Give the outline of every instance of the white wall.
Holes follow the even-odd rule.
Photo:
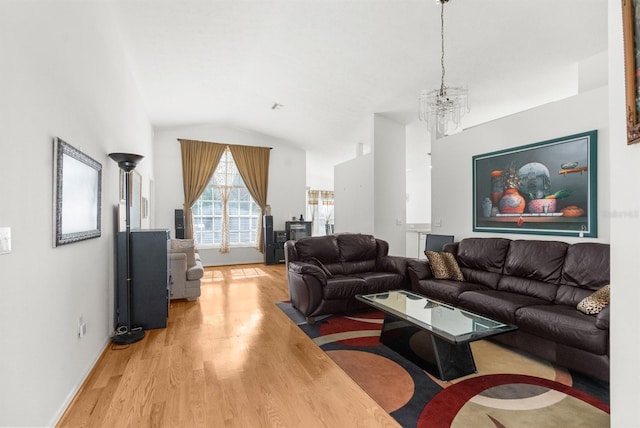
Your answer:
[[[306,155],[303,150],[290,146],[285,142],[251,131],[218,125],[198,126],[166,129],[156,132],[154,137],[155,155],[155,168],[158,172],[155,182],[156,227],[170,229],[172,236],[175,236],[174,220],[174,209],[182,209],[184,200],[180,146],[178,138],[242,145],[272,147],[270,157],[268,201],[274,221],[274,230],[285,230],[285,221],[306,212]],[[254,248],[232,248],[229,253],[223,254],[217,249],[201,249],[200,253],[204,264],[208,266],[260,262],[264,261],[264,256]]]
[[[378,238],[386,240],[389,244],[389,255],[404,256],[406,251],[406,234],[405,230],[406,208],[406,140],[405,125],[379,114],[374,114],[373,131],[374,177],[374,235]]]
[[[374,163],[373,154],[369,153],[346,162],[336,165],[334,171],[335,188],[334,192],[335,203],[334,207],[335,227],[335,233],[355,233],[374,234]]]
[[[611,166],[609,215],[611,247],[611,279],[612,287],[611,318],[611,412],[611,427],[640,427],[640,364],[640,336],[637,332],[640,327],[640,319],[637,315],[640,298],[640,272],[638,268],[638,244],[640,240],[640,200],[637,189],[640,178],[640,144],[626,146],[624,66],[621,9],[621,2],[617,0],[609,0],[608,18],[609,28],[609,68],[610,156]]]
[[[406,223],[414,223],[427,224],[431,222],[431,140],[429,131],[426,128],[426,124],[419,122],[406,125],[406,153],[405,157],[406,165],[406,191],[407,195],[406,208]]]
[[[0,226],[12,228],[12,253],[0,256],[0,361],[0,426],[50,426],[55,424],[108,342],[113,330],[114,208],[118,201],[118,166],[106,156],[109,152],[124,151],[142,154],[148,158],[139,168],[147,180],[152,174],[151,128],[145,114],[108,9],[100,2],[2,1],[0,5],[0,135],[0,157],[3,161],[0,170]],[[52,248],[53,136],[58,136],[102,163],[102,237]],[[77,336],[79,316],[87,323],[87,335],[80,340]]]
[[[334,190],[334,160],[324,155],[326,154],[315,151],[313,152],[307,152],[306,179],[306,185],[309,189],[320,190]]]
[[[610,236],[610,226],[608,217],[610,184],[609,177],[609,146],[608,91],[607,86],[594,90],[468,129],[463,132],[437,140],[432,145],[432,229],[434,233],[450,234],[455,236],[457,240],[469,236],[488,236],[493,234],[472,232],[472,156],[504,149],[543,141],[597,129],[598,135],[598,238],[590,241],[609,242]],[[578,238],[538,235],[536,239],[551,239],[575,242]],[[509,234],[500,235],[512,239],[532,239],[531,235]]]
[[[406,252],[406,234],[405,230],[406,208],[406,170],[405,153],[406,139],[405,126],[380,114],[374,114],[372,118],[372,152],[365,155],[357,156],[351,160],[337,165],[334,169],[335,197],[335,232],[367,233],[389,242],[389,254],[403,256]]]
[[[426,232],[430,228],[431,218],[431,135],[424,122],[416,122],[406,126],[406,219],[406,250],[405,255],[409,257],[424,257],[423,252],[424,235],[420,235],[420,240],[418,232]]]

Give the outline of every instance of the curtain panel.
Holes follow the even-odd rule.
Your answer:
[[[333,234],[333,216],[334,192],[327,190],[314,190],[312,189],[307,191],[307,218],[311,218],[313,235],[328,235]],[[320,206],[322,206],[322,211],[320,211]]]
[[[260,214],[257,226],[256,243],[256,248],[262,253],[264,253],[264,243],[262,237],[262,218],[265,212],[267,205],[268,181],[269,171],[270,147],[264,147],[242,146],[236,145],[228,145],[240,174],[250,194],[260,209]]]
[[[178,139],[181,146],[184,197],[185,237],[187,239],[193,239],[194,235],[193,230],[193,221],[191,208],[196,202],[206,188],[222,156],[227,145],[223,144],[183,139]]]

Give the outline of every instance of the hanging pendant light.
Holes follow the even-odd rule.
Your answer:
[[[460,128],[462,116],[469,111],[468,98],[468,91],[466,87],[447,87],[444,82],[445,75],[444,56],[444,4],[450,0],[437,0],[441,7],[441,80],[439,89],[427,90],[421,91],[419,99],[419,119],[426,122],[429,130],[435,129],[437,135],[443,135],[453,132]]]

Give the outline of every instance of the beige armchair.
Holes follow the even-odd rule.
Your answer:
[[[171,239],[169,253],[170,273],[171,299],[179,299],[196,300],[201,294],[201,278],[203,277],[204,271],[199,254],[196,252],[193,239]]]

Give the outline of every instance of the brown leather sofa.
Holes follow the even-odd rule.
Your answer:
[[[407,258],[388,255],[389,247],[387,242],[369,235],[344,233],[334,235],[302,238],[296,241],[290,240],[285,243],[285,257],[290,298],[292,305],[303,314],[309,322],[314,322],[316,316],[348,312],[369,307],[355,299],[355,295],[383,292],[395,289],[408,289],[410,285],[407,273]]]
[[[519,327],[517,331],[498,336],[494,340],[516,347],[567,368],[582,372],[602,380],[609,380],[609,305],[596,315],[587,315],[577,310],[576,306],[581,300],[609,283],[610,248],[608,244],[594,243],[582,243],[570,244],[556,241],[512,240],[500,238],[470,238],[445,246],[443,250],[454,254],[464,276],[464,281],[435,279],[426,261],[411,260],[407,263],[413,291]]]

